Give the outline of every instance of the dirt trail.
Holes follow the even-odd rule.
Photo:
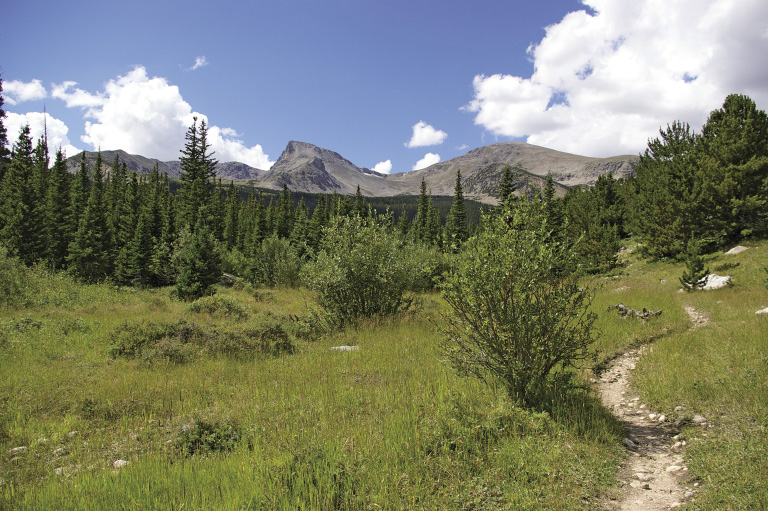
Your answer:
[[[674,438],[677,432],[664,416],[650,410],[640,400],[629,384],[630,374],[647,347],[643,347],[626,353],[614,361],[597,382],[603,404],[624,424],[627,434],[624,444],[630,452],[630,456],[620,470],[618,476],[621,486],[621,494],[619,498],[608,503],[606,509],[628,511],[651,511],[673,509],[681,506],[693,493],[690,487],[684,486],[688,473],[682,454],[685,444]],[[691,307],[685,307],[695,328],[706,325],[710,319]]]

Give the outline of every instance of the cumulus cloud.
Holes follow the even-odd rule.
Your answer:
[[[437,129],[423,121],[420,121],[412,127],[413,132],[411,139],[404,145],[410,148],[437,145],[442,144],[447,137],[447,133]]]
[[[377,163],[374,167],[373,170],[380,173],[385,174],[390,174],[392,170],[393,166],[391,160],[388,160]]]
[[[208,121],[205,115],[193,111],[191,106],[184,100],[177,86],[169,84],[164,77],[148,77],[144,67],[138,66],[127,74],[106,82],[103,92],[93,93],[76,88],[76,82],[65,82],[53,87],[52,95],[66,102],[68,107],[80,107],[85,109],[85,131],[82,142],[103,150],[122,149],[132,154],[137,154],[162,160],[177,160],[184,144],[185,134],[194,117]],[[211,147],[219,161],[238,161],[260,169],[269,169],[273,163],[260,145],[246,146],[233,129],[209,125],[208,137]]]
[[[191,71],[193,71],[205,66],[208,65],[207,57],[203,56],[200,56],[196,57],[195,62],[193,66],[188,69]]]
[[[763,109],[768,106],[768,67],[757,64],[757,56],[768,54],[765,21],[768,17],[768,3],[761,0],[728,1],[706,0],[683,0],[672,2],[653,0],[581,0],[590,9],[569,13],[558,23],[547,27],[545,37],[527,50],[535,67],[530,78],[508,75],[476,76],[473,81],[474,98],[465,109],[476,114],[474,121],[496,135],[527,138],[530,143],[581,154],[601,156],[642,151],[650,137],[657,136],[659,128],[677,119],[690,123],[696,130],[705,122],[709,112],[721,106],[729,93],[746,93]]]
[[[33,138],[33,144],[42,137],[47,127],[47,133],[49,152],[52,159],[59,147],[68,156],[72,156],[82,151],[71,144],[68,135],[69,128],[64,122],[60,120],[42,112],[30,112],[25,114],[21,114],[10,112],[6,112],[6,118],[4,121],[7,131],[8,139],[11,144],[15,143],[23,126],[29,124],[30,128],[30,133]]]
[[[428,153],[413,166],[412,170],[419,170],[428,167],[441,161],[439,154],[432,153]]]
[[[4,100],[10,105],[15,105],[21,102],[42,99],[47,96],[46,90],[39,79],[34,79],[29,82],[24,82],[16,80],[3,82],[3,92]]]

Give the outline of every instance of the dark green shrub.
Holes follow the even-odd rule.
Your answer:
[[[189,457],[197,455],[203,455],[230,452],[242,441],[243,433],[236,423],[230,420],[221,421],[213,420],[195,419],[192,424],[184,426],[176,441],[176,448],[184,455]]]
[[[205,313],[213,315],[221,314],[227,316],[235,317],[239,319],[245,319],[248,315],[244,306],[238,302],[235,298],[225,295],[215,295],[199,298],[190,304],[187,308],[190,312],[197,313]]]
[[[221,260],[219,249],[213,236],[206,228],[198,226],[194,232],[187,230],[183,231],[179,237],[178,248],[173,257],[177,271],[176,280],[176,285],[173,292],[175,296],[183,300],[193,300],[214,293],[214,285],[219,282],[221,274]]]
[[[701,247],[698,241],[692,236],[687,243],[685,261],[686,267],[686,271],[684,271],[680,281],[686,291],[701,289],[704,285],[706,281],[705,279],[710,272],[708,268],[705,269],[704,263],[701,254]]]
[[[251,279],[254,283],[274,287],[296,287],[299,283],[299,278],[302,267],[302,262],[288,240],[272,236],[262,241],[253,251],[253,260],[250,272]]]
[[[444,297],[452,309],[445,317],[443,348],[448,358],[461,373],[475,376],[489,383],[503,384],[511,398],[527,406],[535,406],[541,402],[550,386],[577,361],[591,357],[588,349],[597,337],[593,327],[596,315],[587,311],[592,298],[592,291],[581,287],[575,267],[576,255],[571,246],[552,238],[544,217],[541,204],[521,199],[499,214],[486,216],[480,233],[465,244],[456,261],[455,269],[448,274],[442,286]]]
[[[423,287],[424,271],[408,255],[413,252],[413,246],[409,244],[403,245],[401,239],[389,229],[386,218],[339,217],[325,231],[317,259],[306,266],[303,275],[308,286],[317,292],[319,305],[338,323],[342,324],[377,315],[392,315],[408,310],[413,303],[412,289]],[[431,266],[426,273],[432,274]]]

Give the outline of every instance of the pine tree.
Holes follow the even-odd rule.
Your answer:
[[[329,216],[326,199],[324,195],[319,195],[317,201],[316,206],[311,218],[309,230],[309,245],[313,250],[317,251],[319,247],[322,238],[323,228],[327,226],[329,221]]]
[[[285,183],[277,206],[278,210],[277,217],[275,221],[275,232],[279,238],[289,238],[293,227],[293,203],[290,191]]]
[[[453,200],[446,223],[446,241],[448,249],[454,252],[458,252],[461,246],[468,237],[466,214],[466,207],[464,203],[463,191],[461,183],[461,173],[458,169],[454,192],[454,196]]]
[[[543,191],[542,198],[544,206],[544,214],[547,220],[547,224],[552,231],[554,236],[561,240],[563,239],[561,231],[565,222],[565,215],[563,207],[563,201],[555,196],[555,185],[551,172],[548,172],[545,187]]]
[[[4,100],[2,93],[3,89],[2,84],[2,77],[0,77],[0,183],[2,183],[6,168],[7,168],[10,163],[10,151],[8,148],[9,142],[7,136],[7,130],[5,126],[5,120],[6,114],[3,108]]]
[[[197,125],[197,117],[193,117],[193,125],[187,130],[185,146],[181,151],[180,166],[181,170],[180,175],[181,187],[178,193],[178,201],[177,210],[180,226],[189,226],[192,230],[199,224],[198,220],[202,220],[202,225],[209,225],[215,222],[213,218],[212,206],[215,189],[214,182],[215,177],[216,161],[209,152],[210,147],[207,141],[207,128],[204,119]]]
[[[70,178],[61,148],[59,148],[56,153],[54,164],[51,170],[46,199],[45,243],[46,249],[46,258],[52,268],[59,269],[65,266],[68,247],[72,234],[68,220],[69,216],[69,202]]]
[[[223,237],[224,244],[229,251],[236,247],[238,243],[240,212],[240,202],[234,186],[234,182],[231,182],[228,188],[225,209]]]
[[[81,154],[80,165],[73,181],[71,184],[70,197],[69,220],[68,218],[69,227],[69,231],[73,236],[78,229],[81,217],[85,209],[88,199],[89,181],[87,167],[86,153],[84,150]]]
[[[402,237],[407,236],[410,226],[407,214],[406,205],[403,203],[401,207],[401,211],[398,220],[397,226],[400,233]]]
[[[691,291],[702,288],[706,281],[706,277],[709,273],[709,268],[705,268],[701,252],[701,247],[697,240],[692,236],[688,241],[686,248],[686,256],[685,261],[686,267],[686,271],[684,271],[680,281],[686,291]]]
[[[98,150],[93,172],[93,181],[85,210],[81,216],[78,228],[69,246],[68,265],[71,271],[86,281],[97,281],[108,274],[112,263],[109,258],[109,253],[107,223],[107,214],[104,202],[104,188],[101,152]]]
[[[180,248],[175,256],[175,264],[177,271],[175,293],[178,297],[184,300],[192,300],[214,293],[213,287],[218,281],[221,275],[221,261],[214,237],[207,227],[198,222],[193,232],[186,226],[179,239]]]
[[[422,179],[420,187],[420,193],[418,201],[417,212],[411,227],[414,239],[418,241],[425,241],[427,237],[427,227],[429,215],[429,197],[427,193],[427,186],[425,180]]]
[[[128,252],[130,275],[142,285],[147,285],[153,280],[152,267],[152,259],[154,250],[154,240],[151,234],[151,207],[145,206],[141,211]]]
[[[34,207],[33,201],[32,178],[34,162],[29,124],[21,129],[17,142],[14,145],[10,163],[0,185],[0,242],[4,244],[10,254],[19,257],[28,264],[36,260],[33,230],[38,227],[31,222],[31,213]]]
[[[498,191],[499,199],[499,204],[502,206],[509,206],[514,199],[514,193],[517,187],[514,178],[512,169],[510,165],[505,164],[503,168],[503,172]]]

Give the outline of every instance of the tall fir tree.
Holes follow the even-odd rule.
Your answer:
[[[53,269],[60,269],[65,266],[68,246],[72,236],[69,221],[69,208],[70,178],[62,150],[59,148],[56,153],[55,160],[50,172],[50,178],[47,190],[46,205],[45,238],[45,252],[48,263]]]
[[[69,215],[69,232],[74,236],[78,229],[81,217],[85,209],[88,200],[89,186],[86,152],[84,150],[81,154],[80,163],[74,179],[71,183]]]
[[[448,249],[454,252],[458,252],[461,246],[468,237],[468,232],[466,214],[466,206],[464,202],[463,190],[461,182],[461,173],[458,169],[457,174],[453,200],[446,223],[446,244]]]
[[[2,78],[0,75],[0,184],[2,182],[5,171],[10,162],[10,156],[11,152],[9,148],[8,149],[9,141],[7,135],[7,130],[5,123],[6,113],[3,108],[4,102],[4,98],[2,94],[3,89],[2,84]]]
[[[234,182],[231,182],[228,188],[224,210],[225,214],[224,219],[223,241],[227,249],[231,250],[237,246],[238,242],[240,214],[240,201],[237,195],[237,192],[234,186]]]
[[[498,192],[500,206],[506,206],[511,205],[511,203],[514,199],[514,194],[517,188],[513,171],[510,165],[506,164],[503,166],[502,177],[500,181]]]
[[[199,125],[195,116],[192,125],[187,129],[185,147],[181,150],[180,167],[180,175],[181,187],[178,193],[177,212],[180,226],[188,226],[193,230],[198,225],[206,225],[212,228],[213,218],[213,197],[215,190],[214,180],[217,161],[213,157],[213,153],[209,152],[210,146],[207,140],[207,127],[204,119]]]
[[[29,125],[25,125],[20,131],[18,139],[14,145],[10,163],[0,185],[0,242],[6,246],[10,254],[17,256],[27,263],[33,262],[36,257],[33,230],[39,227],[32,223],[31,214],[35,206],[33,202],[33,187],[32,178],[34,166],[32,144]]]
[[[285,183],[277,206],[277,217],[275,221],[275,232],[279,238],[289,238],[293,228],[293,201],[289,189]]]
[[[69,253],[67,260],[70,271],[87,281],[96,281],[104,277],[111,272],[112,261],[110,260],[109,241],[109,234],[107,228],[107,213],[104,201],[103,165],[100,151],[98,151],[93,170],[93,179],[86,207],[81,217],[77,230],[69,247]]]

